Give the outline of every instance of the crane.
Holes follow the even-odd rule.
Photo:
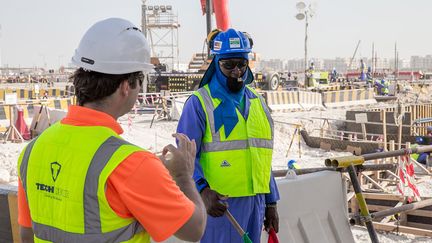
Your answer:
[[[361,40],[359,40],[356,47],[352,57],[350,60],[349,67],[348,65],[348,70],[352,70],[351,69],[352,64],[357,52],[359,46],[361,42]]]

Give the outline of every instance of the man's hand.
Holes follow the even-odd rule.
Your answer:
[[[223,216],[228,206],[220,201],[221,200],[225,200],[228,198],[227,197],[220,194],[215,191],[211,190],[208,186],[200,193],[202,198],[208,214],[213,217],[219,217]]]
[[[160,158],[163,162],[170,173],[174,180],[181,178],[192,178],[196,153],[196,145],[194,140],[190,141],[186,135],[179,133],[171,135],[178,140],[178,148],[171,144],[164,147]]]
[[[277,234],[279,230],[279,221],[277,209],[275,204],[274,206],[276,207],[267,207],[266,206],[265,213],[264,227],[267,232],[269,232],[270,228],[273,228]]]

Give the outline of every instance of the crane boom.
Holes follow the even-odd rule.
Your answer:
[[[362,40],[359,40],[356,47],[352,57],[350,60],[350,61],[349,65],[348,70],[351,70],[351,67],[356,54],[361,41]]]

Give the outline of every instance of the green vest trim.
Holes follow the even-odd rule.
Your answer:
[[[269,187],[271,171],[271,165],[273,142],[273,124],[269,109],[265,103],[263,98],[252,89],[248,87],[246,87],[258,97],[250,99],[250,106],[248,119],[246,121],[237,109],[237,114],[239,121],[229,136],[226,137],[223,126],[217,131],[215,130],[214,115],[214,109],[222,102],[216,98],[212,98],[207,84],[193,94],[198,97],[206,115],[206,128],[204,136],[202,140],[200,162],[205,177],[211,188],[221,194],[233,197],[253,196],[259,193],[270,193]]]
[[[29,143],[19,161],[19,171],[23,186],[27,196],[27,200],[32,199],[33,203],[29,205],[31,209],[33,229],[36,241],[67,242],[149,242],[149,236],[135,219],[127,219],[119,217],[109,206],[105,196],[105,187],[108,176],[127,156],[142,149],[122,139],[110,129],[103,127],[77,127],[56,123],[40,136]],[[87,153],[94,154],[89,163],[83,158],[79,157],[72,159],[67,163],[83,163],[76,166],[76,170],[84,170],[85,180],[83,185],[84,193],[78,199],[67,198],[60,208],[70,213],[71,221],[75,226],[65,226],[69,220],[59,219],[54,222],[44,219],[43,214],[44,209],[39,208],[36,204],[43,202],[52,205],[56,203],[55,197],[46,199],[46,196],[38,196],[37,192],[40,188],[38,184],[37,191],[34,185],[34,175],[42,181],[47,178],[42,174],[36,174],[43,165],[38,165],[33,163],[41,158],[45,164],[45,157],[52,159],[62,155],[49,155],[40,158],[38,154],[32,155],[32,151],[45,151],[43,147],[53,134],[57,134],[59,132],[71,132],[73,138],[87,138],[91,137],[96,141],[86,140],[90,148]],[[69,191],[80,190],[80,181],[75,182],[78,186],[67,184],[58,184],[53,175],[53,186],[47,185],[42,186],[46,192],[54,191],[60,185]],[[80,212],[70,212],[73,207],[69,205],[82,203]],[[58,215],[59,211],[54,213],[57,208],[50,209],[49,215]],[[77,197],[72,191],[70,196]],[[32,177],[28,177],[29,168]],[[77,141],[71,138],[72,144]],[[80,175],[77,171],[72,175]],[[54,170],[51,166],[51,175]],[[60,166],[58,173],[62,170]],[[84,218],[80,220],[81,214]],[[97,151],[92,150],[93,146]],[[63,160],[58,160],[61,164]],[[30,178],[31,184],[28,184]]]

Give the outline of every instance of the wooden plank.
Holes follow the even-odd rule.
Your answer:
[[[355,193],[351,191],[351,193],[350,191],[347,195],[347,202],[351,200],[355,194]]]
[[[398,181],[399,179],[399,178],[396,174],[389,170],[386,170],[386,174],[387,173],[395,178],[397,178]],[[390,159],[394,159],[394,157],[393,157]]]
[[[361,172],[365,178],[375,186],[382,190],[382,191],[386,192],[387,190],[380,185],[380,184],[375,181],[370,177],[363,172]],[[372,174],[374,173],[371,170]]]
[[[371,199],[386,200],[399,201],[403,200],[403,197],[399,195],[392,194],[378,193],[363,193],[364,198],[367,199]]]
[[[12,229],[11,228],[9,211],[8,198],[7,191],[1,190],[0,188],[0,238],[0,242],[13,242],[13,237],[11,233]]]
[[[428,230],[432,230],[432,225],[428,224],[417,223],[413,222],[409,222],[408,221],[407,226],[411,227],[424,229]]]
[[[374,174],[376,171],[362,171],[361,173],[364,175],[370,176]]]
[[[424,171],[427,175],[431,175],[431,174],[427,168],[426,168],[420,163],[413,159],[414,158],[409,157],[411,162],[415,164],[416,166],[417,164],[417,167]]]
[[[13,241],[16,242],[21,242],[20,233],[19,235],[18,215],[18,208],[17,195],[15,192],[11,192],[8,196],[9,209],[11,226],[12,230]]]
[[[366,193],[382,193],[382,190],[380,189],[369,188],[365,188],[363,191]]]
[[[395,231],[399,230],[399,232],[417,235],[420,236],[432,237],[432,230],[421,229],[405,226],[401,226],[401,224],[398,228],[395,224],[389,223],[385,223],[373,222],[374,228],[377,230],[379,230],[391,232],[397,232]]]
[[[397,183],[399,181],[392,179],[386,179],[380,178],[377,180],[385,182]]]
[[[432,211],[418,209],[413,211],[407,212],[407,215],[412,215],[416,216],[429,217],[431,218],[431,225],[432,223]]]

